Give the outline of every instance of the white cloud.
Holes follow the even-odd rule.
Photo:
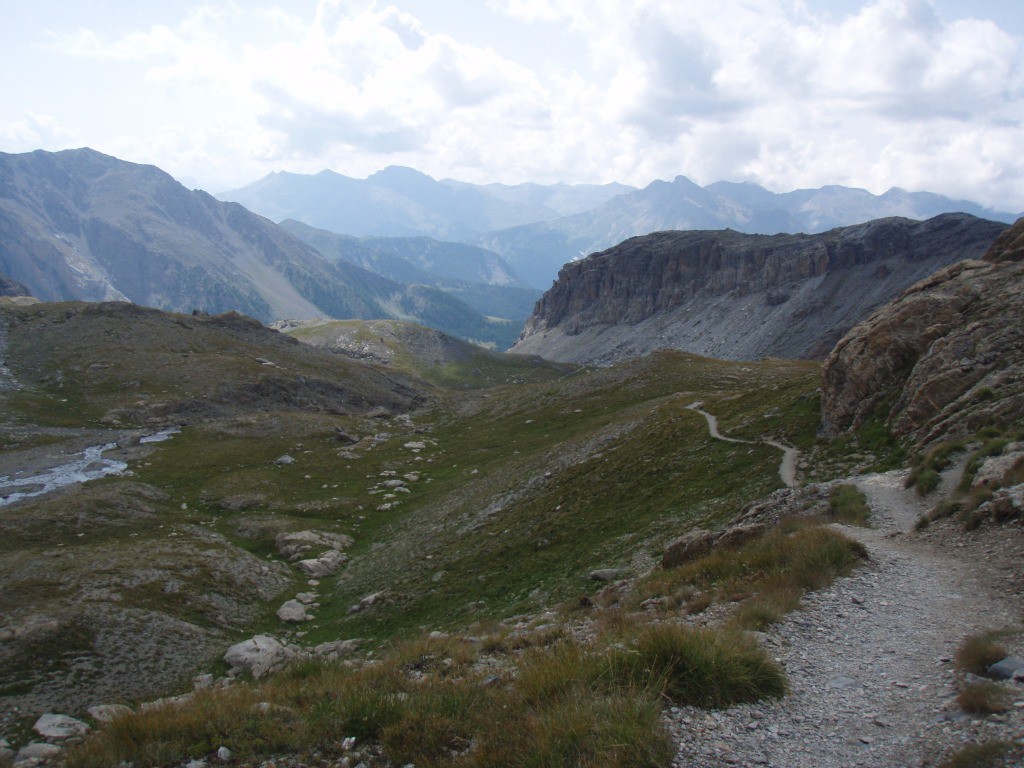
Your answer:
[[[184,102],[181,114],[169,116],[158,134],[206,143],[188,156],[198,165],[179,171],[194,176],[227,167],[313,171],[328,167],[358,176],[392,163],[411,164],[429,173],[478,181],[623,181],[640,184],[682,173],[704,184],[720,179],[750,179],[780,190],[838,182],[882,191],[892,185],[960,194],[1005,208],[1024,208],[1024,172],[1018,144],[1024,115],[1022,42],[984,20],[943,20],[928,0],[872,0],[844,17],[819,15],[797,0],[501,0],[488,0],[510,25],[548,25],[585,42],[589,57],[546,70],[513,61],[465,31],[432,29],[399,6],[361,0],[321,0],[309,19],[279,8],[251,10],[234,4],[212,4],[193,11],[178,24],[158,25],[109,40],[86,28],[59,42],[65,52],[142,69],[147,82]]]

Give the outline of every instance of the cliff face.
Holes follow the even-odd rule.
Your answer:
[[[910,285],[942,267],[965,258],[979,258],[1006,226],[962,214],[945,214],[921,223],[905,219],[884,219],[815,235],[745,235],[730,231],[663,232],[627,240],[616,247],[564,266],[555,284],[538,303],[514,351],[538,354],[552,359],[573,362],[610,363],[667,347],[728,359],[749,359],[767,356],[821,359],[851,326]]]
[[[918,283],[851,330],[828,357],[823,369],[823,421],[826,432],[833,436],[860,426],[869,416],[882,410],[894,434],[925,444],[944,436],[968,435],[987,424],[1012,422],[1024,416],[1024,218],[998,238],[984,258],[955,264]]]

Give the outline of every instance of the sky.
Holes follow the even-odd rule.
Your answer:
[[[895,186],[973,200],[1007,212],[1024,212],[1024,4],[1016,0],[378,0],[211,0],[160,2],[131,0],[10,0],[0,32],[0,152],[89,147],[130,161],[157,165],[188,185],[216,192],[237,188],[275,171],[314,173],[327,169],[361,179],[389,165],[411,166],[432,176],[481,183],[625,183],[638,186],[683,175],[702,185],[721,180],[756,182],[776,192],[834,184],[866,188],[877,194]]]

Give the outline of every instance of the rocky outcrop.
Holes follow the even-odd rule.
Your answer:
[[[1006,225],[961,214],[946,214],[923,222],[889,218],[815,235],[744,235],[731,231],[663,232],[628,240],[615,247],[564,266],[555,285],[541,299],[513,351],[576,363],[612,363],[667,347],[725,359],[753,359],[766,356],[823,359],[839,338],[859,320],[935,270],[965,258],[980,258]]]
[[[1024,416],[1024,247],[1024,218],[1007,230],[980,260],[968,260],[946,268],[914,286],[850,331],[829,356],[823,368],[823,431],[832,436],[856,429],[872,417],[885,419],[896,436],[910,438],[922,445],[942,437],[968,435],[989,424],[1010,424]]]

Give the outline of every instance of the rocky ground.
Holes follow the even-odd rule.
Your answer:
[[[871,561],[848,578],[806,597],[803,608],[767,633],[763,642],[786,669],[791,692],[782,700],[712,712],[691,708],[672,708],[665,719],[679,746],[675,766],[765,765],[792,768],[842,766],[898,767],[935,765],[963,745],[991,740],[1019,741],[1024,735],[1024,684],[1005,683],[1012,702],[1009,712],[986,716],[970,716],[957,705],[956,696],[964,681],[952,662],[957,646],[965,637],[986,630],[1020,626],[1022,602],[1020,590],[1024,542],[1017,529],[989,528],[967,535],[949,525],[935,526],[924,534],[912,533],[913,524],[930,505],[903,487],[904,471],[853,478],[869,500],[873,513],[871,528],[842,527],[843,532],[864,543]],[[1006,588],[1015,581],[1018,591]]]

